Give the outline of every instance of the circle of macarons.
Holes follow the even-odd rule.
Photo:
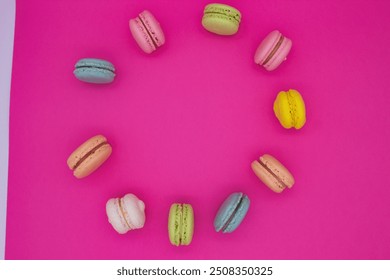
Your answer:
[[[258,47],[255,53],[254,58],[255,63],[262,66],[269,71],[275,70],[287,57],[289,53],[292,46],[292,41],[286,37],[280,32],[278,30],[274,30],[265,37]]]
[[[168,220],[168,233],[171,244],[176,246],[183,245],[189,245],[192,241],[194,230],[194,212],[192,207],[190,204],[180,203],[173,203],[170,208]]]
[[[217,232],[230,233],[236,230],[241,223],[244,219],[249,209],[250,203],[248,196],[241,192],[236,192],[238,193],[233,193],[228,196],[222,204],[219,209],[215,217],[214,222],[214,227]]]
[[[165,36],[163,31],[159,23],[152,13],[146,10],[139,14],[136,18],[134,18],[129,21],[129,25],[131,33],[138,45],[145,53],[149,54],[153,52],[163,45],[164,45],[165,41]]]
[[[293,89],[286,91],[282,91],[278,94],[274,103],[273,109],[276,116],[282,126],[287,129],[292,128],[299,129],[303,127],[306,121],[306,112],[304,100],[299,92]]]
[[[108,217],[108,221],[116,231],[120,234],[124,234],[131,230],[139,229],[143,227],[145,223],[145,205],[143,201],[133,194],[127,194],[121,198],[112,198],[107,201],[106,206],[106,212]]]
[[[67,164],[69,168],[73,171],[74,176],[79,179],[83,178],[89,175],[93,172],[99,167],[108,159],[112,152],[112,146],[108,143],[107,138],[102,135],[97,135],[87,140],[82,144],[68,157]]]
[[[290,188],[294,185],[295,181],[293,176],[286,167],[275,158],[268,154],[262,156],[257,160],[253,161],[251,165],[253,171],[260,180],[273,191],[277,193],[281,193],[285,188]]]
[[[75,70],[73,71],[74,75],[78,80],[89,83],[101,84],[105,84],[113,82],[115,75],[115,69],[114,65],[110,62],[102,59],[92,58],[83,58],[78,61],[75,65]]]
[[[209,4],[205,6],[204,10],[204,14],[202,20],[202,26],[210,32],[220,35],[234,35],[238,31],[241,20],[241,13],[235,8],[229,5],[221,4],[213,3],[215,4]]]
[[[106,212],[109,222],[117,233],[124,234],[131,230],[143,228],[145,221],[145,203],[133,194],[129,193],[120,198],[110,198],[106,204]],[[69,156],[67,163],[76,178],[83,178],[92,173],[108,159],[112,152],[111,146],[103,135],[96,135],[83,143]],[[142,51],[148,54],[152,53],[165,44],[165,36],[160,24],[150,11],[145,10],[136,17],[129,20],[129,26],[132,36]],[[214,3],[205,6],[202,19],[202,26],[209,32],[220,35],[227,36],[237,34],[242,17],[240,11],[229,5]],[[215,232],[230,233],[236,230],[245,218],[250,206],[250,201],[247,195],[241,192],[236,192],[229,195],[220,206],[214,220]],[[292,41],[276,29],[265,37],[256,50],[254,57],[255,63],[263,67],[268,71],[273,71],[286,59],[292,46]],[[285,188],[291,188],[295,182],[294,177],[277,159],[270,155],[266,154],[251,163],[252,170],[259,179],[272,190],[277,193],[281,193]],[[305,105],[302,97],[298,91],[290,89],[289,91],[281,91],[277,96],[273,107],[275,115],[284,128],[292,128],[299,129],[306,123],[306,116]],[[170,243],[175,246],[188,245],[192,242],[194,231],[194,210],[190,204],[182,203],[173,203],[170,208],[168,219],[168,232]],[[106,60],[94,58],[82,58],[75,64],[74,76],[81,81],[89,83],[104,84],[113,82],[116,74],[114,65]]]

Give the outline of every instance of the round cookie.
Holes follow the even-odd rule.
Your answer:
[[[262,156],[257,160],[253,161],[251,165],[252,169],[258,178],[266,185],[272,190],[277,193],[281,193],[285,188],[290,188],[294,185],[295,181],[292,175],[277,159],[270,155],[266,154]]]
[[[175,203],[171,205],[169,214],[168,223],[168,229],[169,237],[171,244],[176,246],[183,245],[189,245],[192,241],[194,229],[194,214],[192,206],[188,204]]]
[[[210,32],[220,35],[234,35],[238,31],[241,20],[241,14],[236,8],[223,4],[219,4],[213,3],[215,4],[209,4],[205,6],[204,13],[202,20],[202,26]]]
[[[244,219],[249,209],[250,203],[249,197],[241,192],[237,193],[232,193],[223,203],[220,207],[214,220],[214,227],[217,232],[230,233],[236,230],[241,223]]]
[[[83,58],[78,61],[75,65],[75,69],[73,72],[76,78],[81,81],[89,83],[102,84],[112,83],[116,75],[115,72],[115,68],[113,64],[105,60],[93,58]]]
[[[108,200],[106,204],[106,211],[108,218],[109,222],[116,231],[120,234],[124,234],[131,230],[143,228],[145,221],[145,203],[133,194],[127,194],[121,198],[113,198]]]
[[[264,67],[267,71],[271,71],[276,69],[287,57],[289,53],[292,46],[292,41],[286,37],[280,32],[277,29],[268,34],[258,47],[255,53],[254,59],[255,63],[260,65]]]
[[[102,135],[98,135],[89,139],[79,146],[69,157],[67,161],[68,167],[72,170],[75,177],[80,179],[85,177],[89,175],[93,172],[99,167],[108,159],[112,152],[112,148],[105,137]]]
[[[298,91],[291,89],[287,91],[281,91],[277,96],[274,102],[273,109],[276,116],[282,126],[287,129],[291,128],[300,129],[303,127],[306,122],[306,113],[305,104],[301,95]]]

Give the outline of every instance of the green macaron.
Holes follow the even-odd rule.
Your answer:
[[[202,20],[202,24],[205,29],[213,33],[220,35],[234,35],[238,30],[241,19],[241,14],[236,8],[223,4],[212,3],[214,4],[207,4],[204,10],[204,14]]]
[[[189,245],[192,240],[194,229],[194,215],[192,206],[189,204],[185,204],[175,203],[171,205],[169,214],[168,225],[168,229],[169,237],[171,244],[176,246],[183,245]]]

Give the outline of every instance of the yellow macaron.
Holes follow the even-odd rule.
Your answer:
[[[306,121],[306,113],[305,104],[301,95],[298,91],[291,89],[287,91],[281,91],[277,96],[273,106],[274,112],[279,121],[284,128],[288,129],[294,127],[295,129],[299,129],[303,127]]]

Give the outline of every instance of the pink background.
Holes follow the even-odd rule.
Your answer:
[[[14,64],[12,82],[10,128],[10,160],[6,251],[6,259],[390,259],[390,247],[389,126],[389,68],[390,62],[389,1],[224,1],[240,9],[243,15],[239,33],[232,37],[222,37],[206,32],[200,23],[204,6],[211,1],[109,1],[35,1],[17,0]],[[114,149],[111,157],[97,172],[82,180],[75,179],[65,163],[68,155],[87,138],[100,133],[106,135]],[[109,198],[121,196],[130,191],[146,202],[147,221],[143,229],[119,235],[109,225],[105,212],[105,203]],[[159,19],[166,35],[166,45],[150,56],[143,54],[129,34],[128,20],[147,8]],[[296,186],[280,195],[273,193],[259,181],[250,168],[250,162],[264,153],[271,153],[287,166],[295,176]],[[270,74],[253,63],[253,56],[258,44],[272,29],[278,29],[293,41],[292,52],[280,68]],[[273,114],[272,105],[277,93],[290,88],[298,89],[303,96],[307,107],[307,124],[299,131],[283,129]],[[215,233],[213,226],[214,217],[223,200],[234,191],[244,191],[252,201],[248,216],[233,234]],[[175,202],[192,203],[195,213],[195,233],[191,246],[173,247],[168,241],[167,218],[170,205]],[[82,57],[95,57],[110,60],[117,68],[117,78],[111,85],[91,85],[76,80],[72,73],[75,62]]]

